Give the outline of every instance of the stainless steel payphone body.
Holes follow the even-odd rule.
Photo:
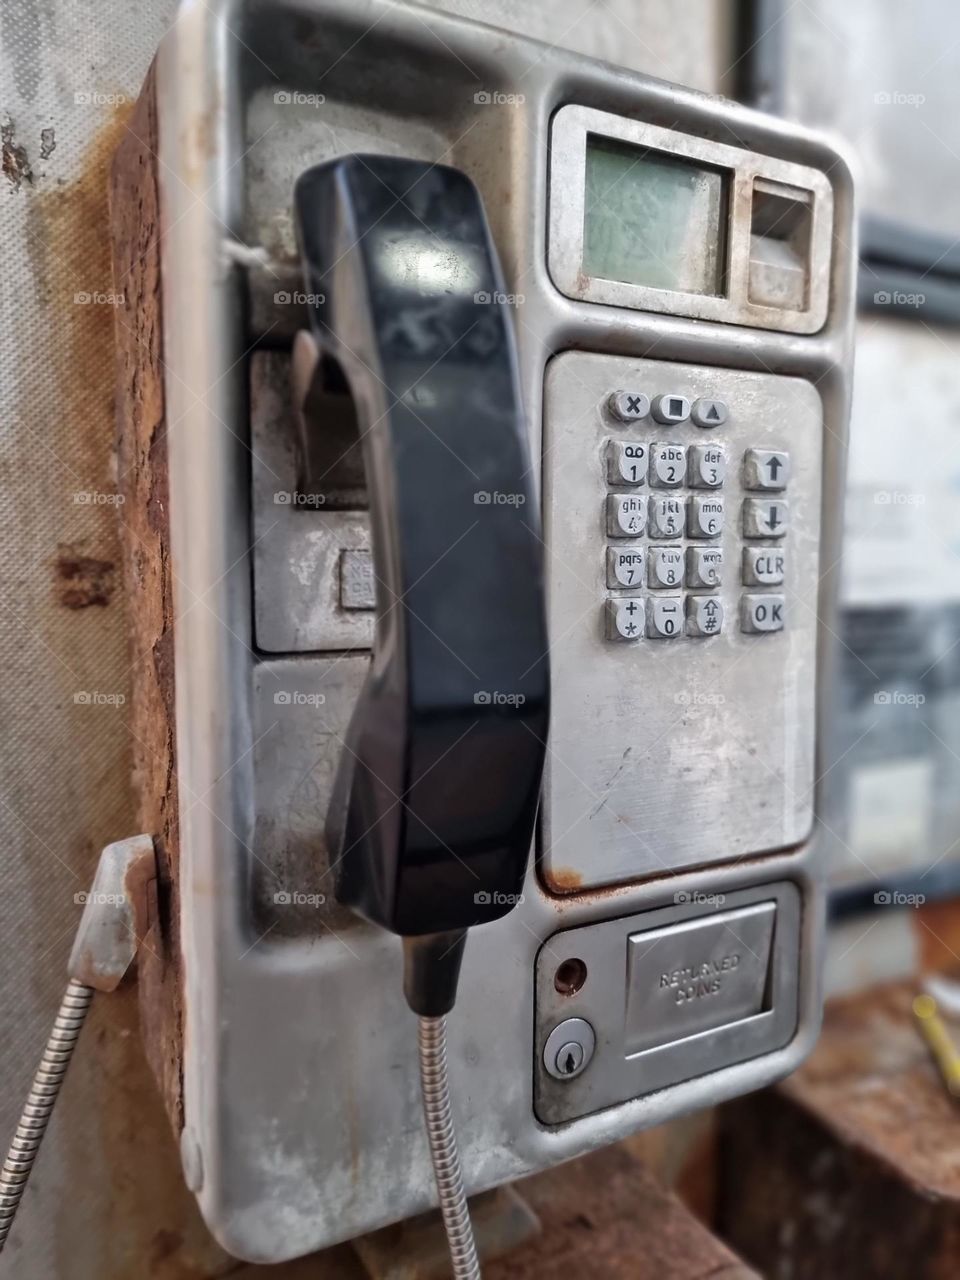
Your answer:
[[[207,1223],[229,1251],[259,1262],[293,1257],[431,1207],[435,1192],[421,1120],[412,1017],[399,997],[399,943],[335,904],[322,831],[342,739],[368,665],[374,619],[367,515],[354,478],[319,495],[303,485],[290,346],[307,307],[293,233],[292,188],[302,170],[349,152],[394,155],[458,167],[478,186],[507,279],[533,456],[540,461],[552,679],[552,725],[536,847],[516,909],[471,933],[449,1036],[455,1104],[468,1191],[475,1192],[777,1079],[799,1064],[818,1034],[823,903],[816,872],[817,718],[829,689],[830,617],[836,579],[855,264],[851,181],[844,160],[818,137],[727,103],[408,3],[221,0],[185,5],[158,53],[157,80],[165,376],[175,608],[176,734],[180,796],[184,1166]],[[476,506],[518,500],[477,479]],[[478,705],[515,691],[478,688]]]

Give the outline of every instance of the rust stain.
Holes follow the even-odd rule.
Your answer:
[[[556,868],[550,872],[548,879],[551,888],[559,892],[568,893],[580,889],[583,885],[582,875],[576,870],[569,868]]]
[[[15,124],[8,116],[0,127],[0,147],[2,147],[2,170],[15,191],[20,191],[23,182],[33,185],[33,174],[26,149],[15,140]]]
[[[958,971],[960,952],[960,902],[953,900],[923,904],[913,914],[912,922],[919,948],[921,970],[926,971]]]
[[[59,544],[57,557],[54,562],[55,582],[58,603],[69,609],[78,610],[94,606],[105,606],[109,604],[115,588],[115,564],[113,560],[105,560],[83,554],[76,544]]]

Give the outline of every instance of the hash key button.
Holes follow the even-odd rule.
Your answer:
[[[719,599],[714,596],[701,596],[691,595],[686,597],[686,626],[688,635],[696,637],[705,637],[719,634],[722,628],[723,608]]]
[[[744,594],[741,599],[741,629],[748,633],[767,633],[781,631],[784,627],[785,598],[781,595],[765,594]]]
[[[756,449],[746,449],[744,456],[743,473],[744,487],[751,490],[782,490],[786,488],[790,474],[790,460],[787,452]]]
[[[784,536],[787,530],[788,520],[788,504],[782,500],[747,498],[743,504],[743,535],[749,538],[768,538]]]

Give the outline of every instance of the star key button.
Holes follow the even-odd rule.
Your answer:
[[[631,641],[639,639],[643,635],[644,621],[644,604],[642,599],[632,598],[616,599],[607,600],[605,613],[607,638],[616,641]]]

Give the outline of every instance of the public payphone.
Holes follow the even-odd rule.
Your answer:
[[[817,719],[826,693],[853,300],[852,194],[845,164],[822,140],[738,107],[410,4],[249,1],[185,6],[163,44],[113,183],[119,251],[141,327],[121,376],[123,431],[148,406],[154,418],[130,473],[151,502],[173,659],[138,674],[162,715],[166,771],[141,761],[147,812],[161,815],[168,947],[147,1028],[179,1129],[185,1172],[210,1227],[230,1251],[260,1262],[295,1256],[430,1208],[436,1195],[421,1118],[413,1018],[401,995],[402,935],[467,937],[448,1049],[466,1188],[472,1193],[783,1076],[810,1050],[818,1028],[822,900],[816,875]],[[142,597],[158,584],[131,574]]]

